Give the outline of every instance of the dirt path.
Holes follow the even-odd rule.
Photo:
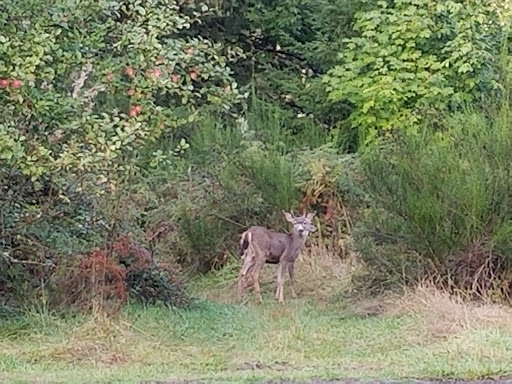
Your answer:
[[[512,384],[512,378],[499,379],[477,380],[471,381],[451,379],[437,380],[390,380],[355,380],[351,379],[339,380],[321,380],[299,381],[275,381],[273,380],[262,382],[264,384],[494,384],[498,383],[503,384]],[[145,381],[140,384],[204,384],[208,382],[194,381]]]

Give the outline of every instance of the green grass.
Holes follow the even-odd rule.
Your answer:
[[[264,305],[258,305],[250,301],[243,304],[229,304],[206,301],[193,310],[179,311],[155,307],[147,308],[129,306],[115,319],[104,320],[81,317],[66,317],[34,312],[9,320],[3,320],[0,326],[0,380],[30,380],[41,379],[66,382],[100,381],[133,382],[145,380],[199,379],[238,382],[261,381],[267,379],[285,379],[386,378],[453,377],[470,379],[512,374],[512,334],[497,326],[486,326],[460,330],[447,337],[437,337],[428,331],[417,313],[363,317],[342,303],[318,305],[311,299],[290,300],[283,306],[275,304],[268,287]]]

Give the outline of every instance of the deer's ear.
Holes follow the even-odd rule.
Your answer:
[[[288,212],[282,211],[282,212],[284,215],[287,221],[292,222],[293,222],[293,216]]]
[[[308,227],[309,231],[311,232],[315,232],[317,230],[316,226],[315,226],[312,224],[311,223]]]
[[[306,219],[309,221],[311,221],[316,214],[316,212],[310,212],[312,213],[308,213]]]

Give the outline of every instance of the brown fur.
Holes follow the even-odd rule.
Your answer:
[[[306,240],[308,233],[317,229],[310,223],[315,213],[296,217],[286,212],[283,212],[288,221],[294,224],[294,230],[290,233],[283,233],[272,231],[260,226],[253,226],[243,233],[240,242],[240,248],[242,255],[243,264],[239,274],[238,285],[238,292],[241,297],[247,285],[247,279],[251,279],[254,284],[254,290],[260,302],[262,301],[261,291],[259,283],[259,276],[262,268],[265,263],[278,264],[278,269],[276,298],[280,303],[284,302],[284,280],[287,271],[291,282],[292,297],[297,297],[294,287],[294,264],[297,257]]]

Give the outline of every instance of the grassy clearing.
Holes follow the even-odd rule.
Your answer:
[[[468,379],[512,374],[512,333],[511,310],[493,305],[480,306],[458,302],[441,293],[424,288],[395,297],[350,305],[334,298],[333,293],[349,289],[348,278],[353,266],[336,262],[314,247],[297,266],[300,299],[290,300],[283,307],[273,301],[273,286],[274,268],[267,266],[263,278],[266,299],[263,305],[256,304],[250,295],[246,302],[238,303],[233,297],[233,283],[237,268],[223,270],[213,277],[196,280],[193,288],[196,293],[206,299],[197,309],[177,312],[162,308],[127,307],[116,319],[56,316],[39,312],[30,312],[14,320],[3,321],[0,326],[0,380],[41,380],[73,382],[94,381],[137,381],[146,380],[197,379],[242,382],[270,379],[353,378],[457,377]]]

